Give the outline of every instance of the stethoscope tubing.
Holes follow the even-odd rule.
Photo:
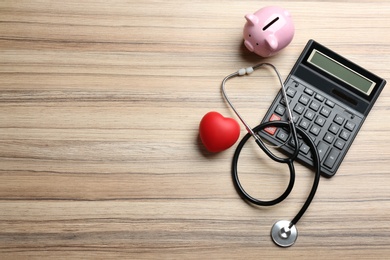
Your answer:
[[[290,128],[290,135],[293,139],[294,143],[298,145],[298,134],[302,137],[303,141],[309,146],[311,152],[315,174],[311,190],[305,202],[300,210],[290,222],[290,228],[297,224],[308,208],[312,201],[318,188],[320,177],[320,165],[318,152],[314,143],[310,137],[303,130],[296,128],[292,119],[292,115],[285,88],[278,71],[274,65],[269,63],[261,63],[254,66],[239,70],[225,77],[222,82],[222,93],[225,99],[236,115],[244,125],[248,133],[242,138],[235,151],[232,163],[232,175],[234,184],[239,195],[245,200],[256,205],[263,206],[270,206],[275,205],[283,201],[292,191],[295,181],[295,173],[294,162],[299,153],[299,146],[297,145],[294,148],[292,154],[284,158],[276,156],[264,143],[258,134],[261,131],[270,126],[275,127]],[[231,78],[248,74],[265,65],[271,67],[272,67],[278,77],[281,87],[281,91],[287,107],[288,115],[288,121],[279,121],[265,122],[252,129],[245,121],[233,105],[228,96],[225,89],[226,81]],[[242,149],[251,136],[253,137],[258,145],[269,158],[279,163],[284,163],[288,165],[290,173],[290,179],[285,191],[278,197],[272,200],[266,201],[257,199],[248,194],[242,186],[238,176],[238,161]],[[283,143],[275,148],[279,148],[287,143]]]
[[[290,173],[290,181],[285,191],[276,199],[268,201],[263,201],[255,198],[248,194],[242,186],[239,179],[238,172],[238,162],[241,151],[245,144],[252,136],[248,133],[242,138],[235,151],[232,163],[232,178],[237,191],[242,198],[249,202],[259,206],[272,206],[281,202],[289,195],[293,188],[295,180],[295,169],[293,163],[295,159],[288,158],[284,163],[288,165]],[[311,153],[313,157],[314,168],[315,174],[311,190],[304,204],[300,210],[291,221],[290,227],[297,224],[308,208],[313,200],[319,184],[320,176],[320,168],[318,152],[314,143],[312,140],[304,131],[297,128],[297,133],[301,136],[304,141],[310,148]],[[273,121],[271,122],[266,122],[259,125],[252,129],[255,133],[263,130],[267,127],[289,127],[289,123],[282,121]],[[273,154],[265,153],[273,160]]]

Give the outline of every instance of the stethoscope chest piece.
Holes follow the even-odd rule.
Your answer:
[[[294,224],[290,227],[291,222],[286,220],[280,220],[273,225],[271,231],[271,236],[275,244],[282,247],[288,247],[294,244],[298,236],[298,233],[296,228]]]

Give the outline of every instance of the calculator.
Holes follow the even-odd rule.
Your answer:
[[[284,84],[294,123],[299,128],[309,135],[316,145],[320,160],[321,170],[321,176],[330,177],[334,176],[370,111],[385,85],[386,81],[313,40],[309,40],[303,51],[293,67]],[[298,138],[299,143],[295,144],[287,129],[275,127],[268,127],[258,133],[262,138],[275,145],[279,145],[283,151],[291,154],[298,144],[299,152],[297,159],[307,165],[312,166],[313,162],[311,153],[308,145]],[[286,103],[280,90],[262,121],[263,122],[272,121],[288,121]]]

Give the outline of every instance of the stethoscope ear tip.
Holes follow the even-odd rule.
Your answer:
[[[286,220],[280,220],[273,225],[271,229],[271,237],[275,244],[281,247],[288,247],[292,246],[295,242],[298,236],[298,233],[296,228],[295,225],[291,225],[291,222]]]

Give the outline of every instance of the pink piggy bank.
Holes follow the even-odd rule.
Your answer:
[[[244,27],[244,43],[248,50],[257,54],[263,57],[268,57],[274,55],[288,45],[292,41],[294,34],[294,26],[289,12],[283,8],[272,6],[262,8],[253,14],[247,14],[245,17],[247,21]]]

